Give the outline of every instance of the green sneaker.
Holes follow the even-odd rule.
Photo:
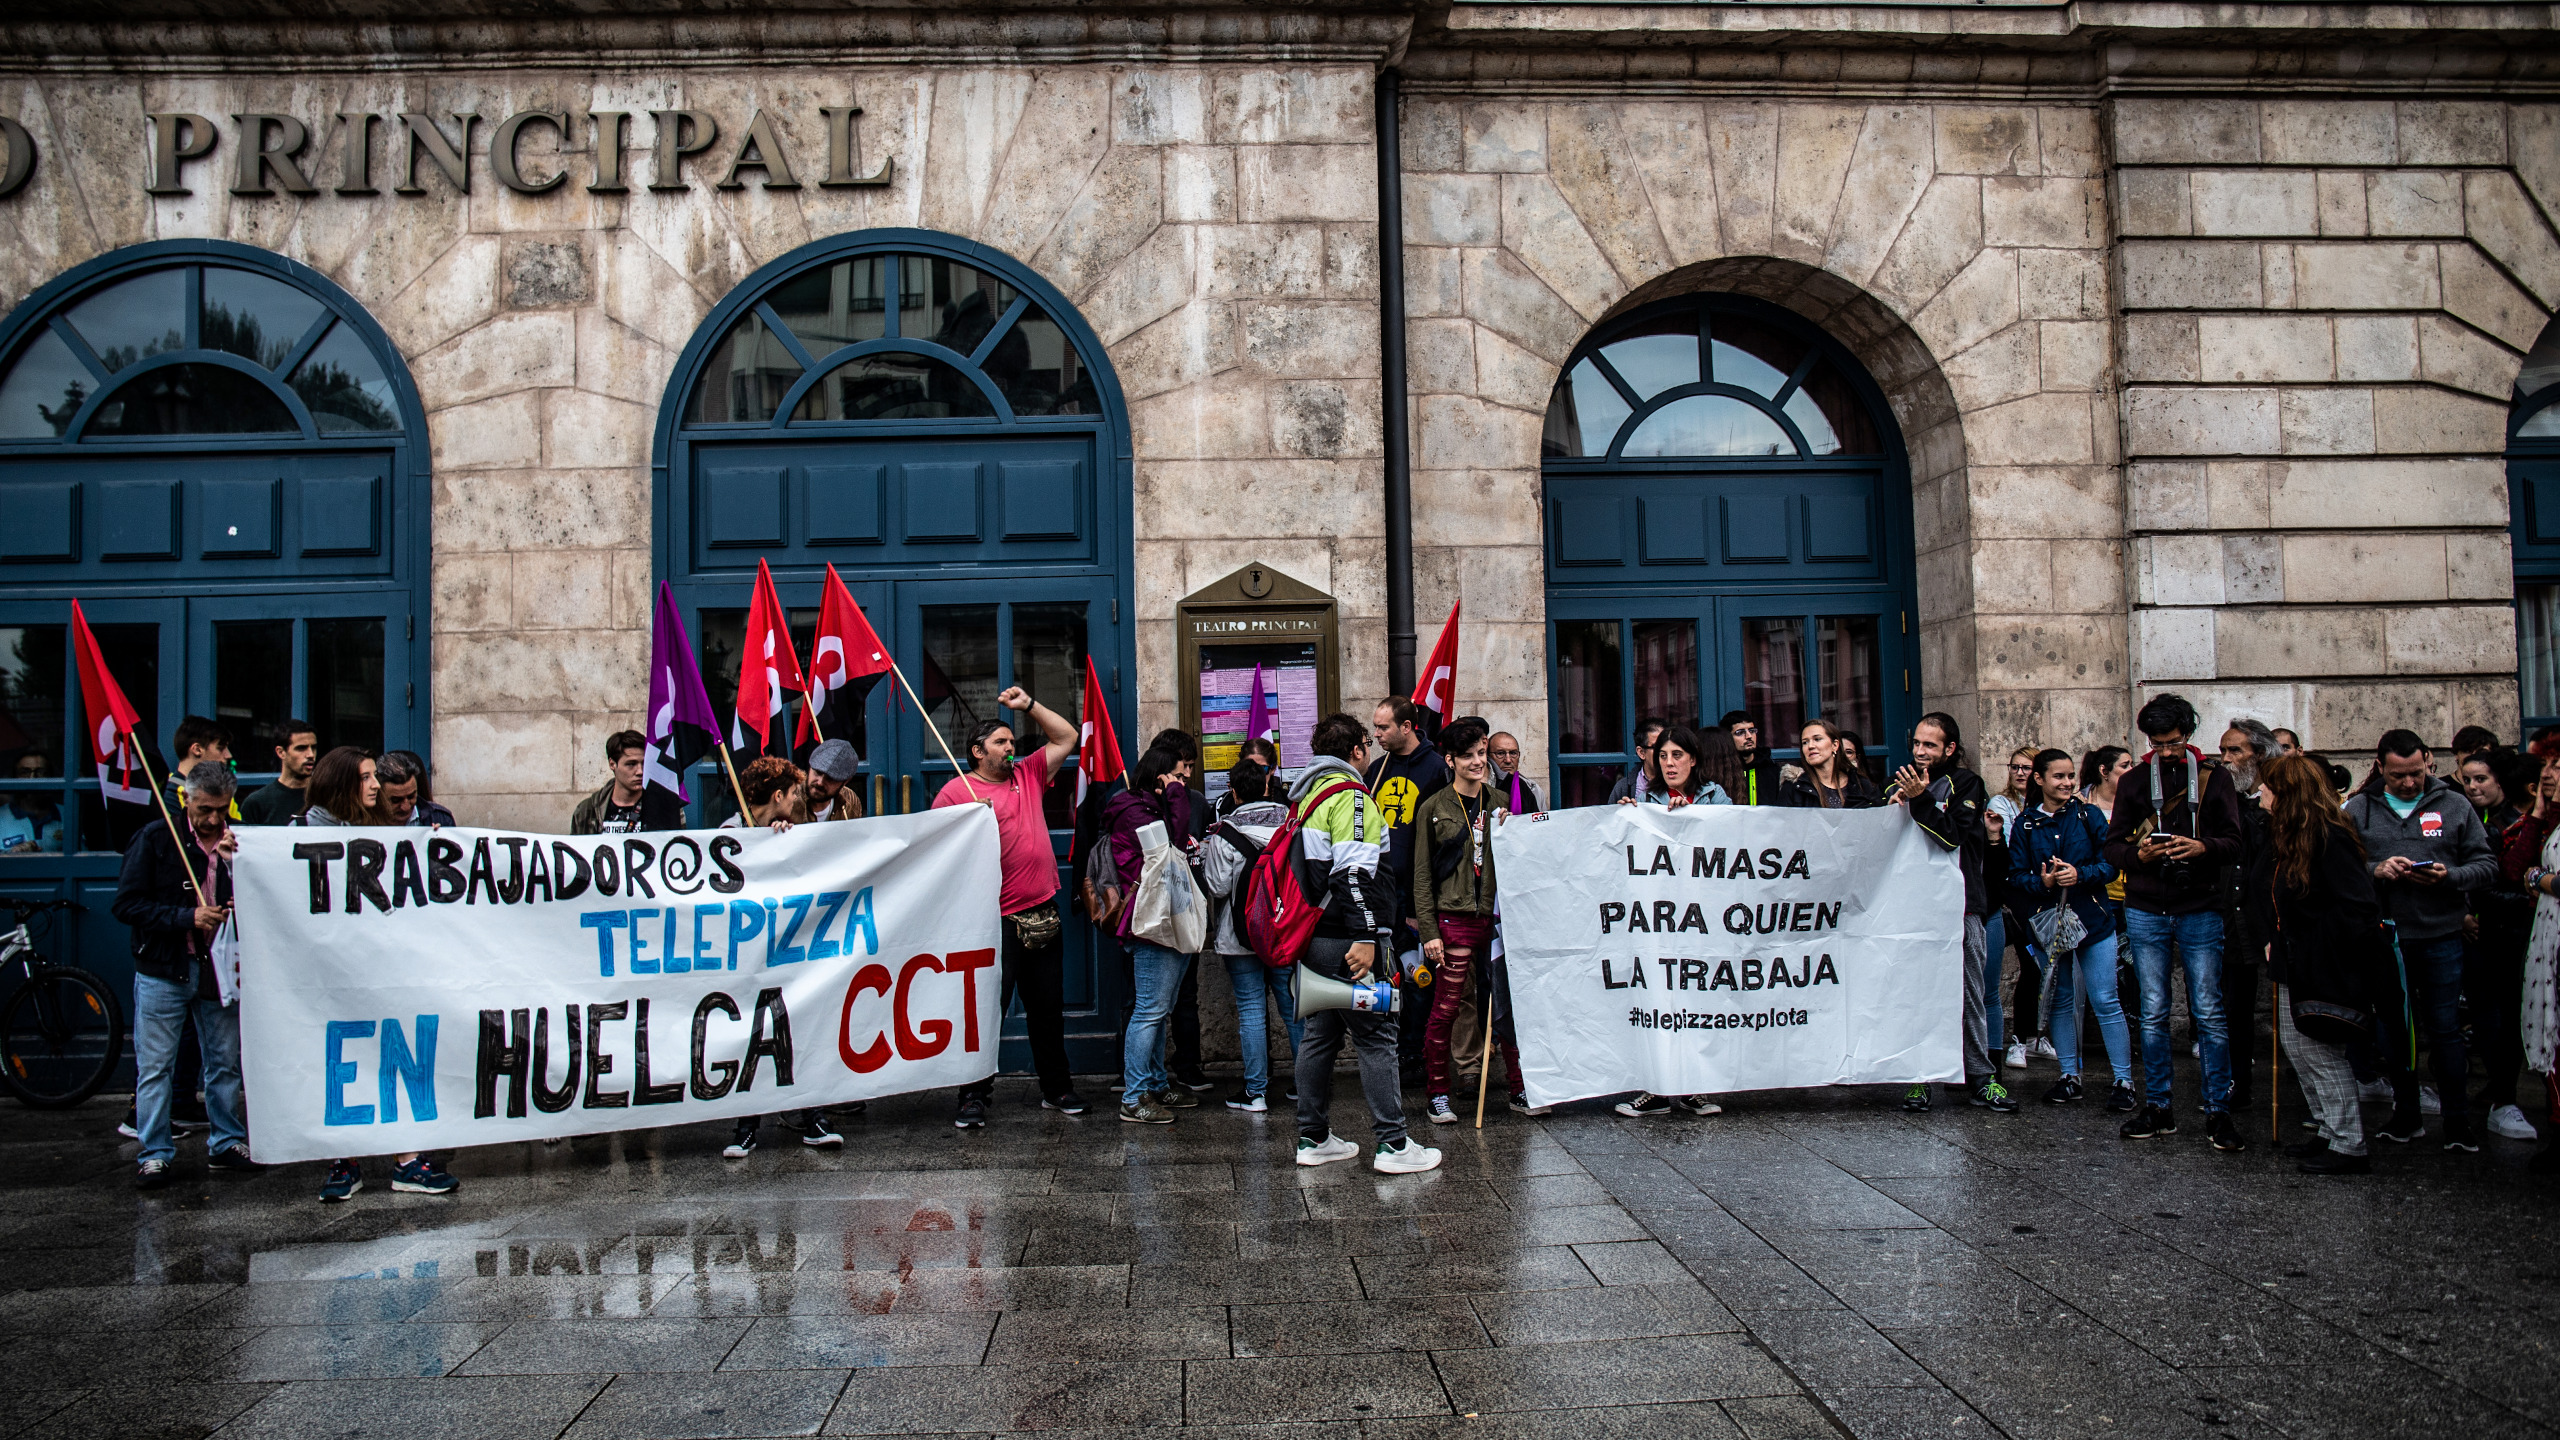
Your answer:
[[[2014,1113],[2020,1108],[2017,1102],[1997,1079],[1989,1079],[1972,1090],[1969,1099],[1969,1104],[1975,1107],[1990,1109],[1999,1113]]]
[[[1928,1112],[1931,1108],[1931,1096],[1930,1087],[1926,1084],[1918,1084],[1909,1088],[1903,1098],[1902,1107],[1906,1112]]]

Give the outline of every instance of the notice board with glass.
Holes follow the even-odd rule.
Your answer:
[[[1245,567],[1177,602],[1177,638],[1183,727],[1202,737],[1204,785],[1212,798],[1225,793],[1226,775],[1257,728],[1278,745],[1284,772],[1292,773],[1311,759],[1308,743],[1316,721],[1339,707],[1339,637],[1337,608],[1333,598],[1268,566],[1257,564]]]

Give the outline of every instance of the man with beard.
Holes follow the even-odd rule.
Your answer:
[[[1779,804],[1780,769],[1764,745],[1757,720],[1747,711],[1735,710],[1726,713],[1719,722],[1739,753],[1742,769],[1741,782],[1732,793],[1734,804],[1750,806]]]
[[[227,765],[203,760],[186,773],[185,847],[166,824],[143,829],[127,849],[112,905],[113,916],[132,930],[136,968],[133,1029],[137,1066],[136,1118],[141,1150],[134,1184],[152,1190],[168,1183],[175,1152],[171,1118],[179,1036],[183,1023],[191,1017],[201,1041],[203,1086],[211,1127],[207,1148],[208,1169],[254,1173],[245,1131],[237,1003],[223,1003],[212,963],[212,942],[229,917],[232,889],[231,858],[237,847],[228,823],[237,783]]]
[[[969,739],[970,773],[949,780],[935,798],[933,809],[985,802],[998,820],[1002,878],[999,903],[1001,912],[999,1016],[1007,1012],[1018,989],[1026,1012],[1029,1042],[1044,1108],[1082,1115],[1087,1106],[1071,1087],[1063,1029],[1062,918],[1057,902],[1057,863],[1044,810],[1045,789],[1057,766],[1077,752],[1079,736],[1074,724],[1013,685],[996,697],[1000,708],[1027,714],[1046,742],[1017,758],[1014,728],[1000,719],[982,722]],[[954,1124],[963,1130],[983,1127],[993,1077],[961,1087]]]

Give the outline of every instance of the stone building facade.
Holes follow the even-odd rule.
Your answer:
[[[2560,303],[2560,130],[2550,12],[2521,6],[1611,6],[1171,5],[1096,12],[854,10],[666,19],[593,11],[412,29],[365,13],[283,27],[224,3],[109,25],[42,4],[0,24],[0,101],[39,159],[0,210],[0,310],[122,246],[224,238],[295,259],[344,287],[398,347],[425,413],[433,498],[425,692],[440,796],[472,822],[547,829],[598,779],[600,741],[642,707],[659,498],[651,453],[680,360],[714,306],[762,266],[824,236],[895,227],[988,245],[1045,279],[1083,315],[1117,375],[1133,454],[1128,576],[1139,726],[1176,721],[1174,601],[1256,560],[1337,597],[1345,697],[1388,688],[1387,405],[1404,406],[1411,438],[1414,608],[1425,636],[1463,599],[1462,706],[1518,733],[1536,779],[1555,753],[1543,430],[1560,373],[1595,326],[1672,295],[1734,294],[1775,303],[1847,347],[1883,393],[1907,463],[1915,702],[1957,714],[1984,748],[2121,741],[2145,692],[2177,687],[2213,716],[2250,712],[2343,751],[2398,723],[2441,741],[2464,723],[2519,724],[2504,444],[2517,373]],[[1406,395],[1383,397],[1378,79],[1398,72]],[[308,128],[306,194],[266,171],[238,184],[243,115],[289,116]],[[189,194],[147,194],[156,114],[214,117],[219,147],[181,170]],[[713,116],[722,137],[667,177],[651,114]],[[468,189],[413,153],[403,114],[462,128]],[[492,178],[497,121],[530,111],[572,120],[516,129],[504,159],[559,186],[527,194]],[[368,135],[384,184],[339,194],[350,115],[387,117]],[[621,191],[596,189],[595,113],[623,114]],[[804,184],[734,163],[758,116]],[[861,107],[838,139],[826,108]]]

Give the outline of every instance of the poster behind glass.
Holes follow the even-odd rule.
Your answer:
[[[1318,645],[1312,642],[1202,645],[1199,650],[1200,719],[1205,791],[1214,800],[1227,789],[1226,771],[1236,763],[1247,735],[1255,668],[1261,666],[1263,704],[1269,712],[1285,775],[1292,774],[1312,758],[1309,742],[1318,716]]]

